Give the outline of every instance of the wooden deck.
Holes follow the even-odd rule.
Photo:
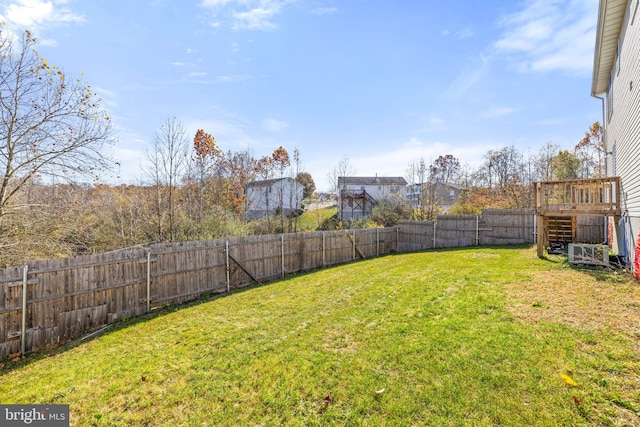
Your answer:
[[[619,216],[621,212],[620,204],[621,192],[621,182],[619,177],[608,177],[604,178],[557,181],[535,182],[536,198],[536,212],[538,232],[537,244],[538,248],[538,256],[543,256],[544,246],[548,243],[545,231],[547,226],[546,217],[571,217],[595,215],[600,216]]]
[[[620,177],[609,177],[607,178],[543,182],[536,182],[536,213],[540,215],[566,216],[587,215],[609,215],[616,216],[620,215]]]

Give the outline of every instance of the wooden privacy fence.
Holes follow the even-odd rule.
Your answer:
[[[536,242],[536,228],[535,213],[533,209],[484,209],[481,215],[438,215],[436,221],[400,221],[399,228],[400,236],[398,246],[398,252],[403,252],[429,249],[463,247],[477,245],[491,245],[532,244]],[[581,216],[577,217],[577,241],[584,243],[602,243],[605,239],[604,231],[605,227],[604,217]]]
[[[16,353],[26,353],[51,345],[55,345],[104,327],[119,319],[141,315],[164,305],[181,303],[205,294],[229,292],[252,284],[281,278],[285,275],[396,252],[478,245],[535,243],[533,210],[485,210],[481,216],[471,215],[438,216],[437,221],[402,221],[398,227],[388,228],[241,237],[208,241],[158,244],[147,247],[78,257],[35,261],[25,266],[0,270],[0,359]],[[604,227],[594,227],[592,232],[603,231]]]
[[[228,292],[255,283],[277,279],[289,274],[391,253],[397,250],[399,230],[395,228],[352,230],[243,237],[208,241],[152,245],[151,247],[69,258],[35,261],[26,266],[0,269],[0,359],[16,353],[25,353],[66,341],[106,326],[119,319],[141,315],[157,307],[184,302],[204,294]]]
[[[400,235],[399,252],[429,249],[461,247],[476,245],[501,245],[531,243],[535,242],[535,232],[534,228],[535,220],[533,209],[486,210],[480,215],[438,215],[436,221],[399,221]]]

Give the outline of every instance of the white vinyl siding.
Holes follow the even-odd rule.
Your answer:
[[[607,104],[606,151],[610,154],[607,164],[609,175],[620,176],[623,194],[621,199],[623,215],[621,220],[616,219],[616,241],[614,245],[618,253],[626,255],[631,264],[635,258],[634,249],[640,230],[640,23],[637,10],[638,0],[629,0],[626,4],[626,12],[617,45],[617,56],[609,73],[611,78],[607,92]]]
[[[640,24],[637,18],[632,26],[629,13],[632,19],[638,0],[632,0],[629,4],[618,44],[618,55],[611,73],[612,79],[607,101],[610,106],[610,117],[607,129],[607,152],[612,152],[615,143],[615,160],[611,159],[611,173],[615,162],[615,173],[622,178],[622,187],[625,194],[626,204],[623,208],[627,208],[631,217],[640,217]]]
[[[274,214],[277,209],[282,205],[284,213],[287,214],[302,207],[303,186],[291,178],[287,177],[282,179],[271,180],[266,183],[259,181],[247,186],[245,190],[248,216],[251,219]]]

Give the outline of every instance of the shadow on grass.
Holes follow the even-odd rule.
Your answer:
[[[572,270],[581,272],[590,276],[599,281],[612,284],[622,284],[635,281],[632,272],[628,269],[594,265],[573,265],[566,262],[567,268],[571,268]]]
[[[632,271],[621,266],[616,266],[612,264],[608,266],[604,265],[574,264],[569,263],[567,255],[560,255],[548,254],[538,258],[541,260],[556,264],[561,268],[568,268],[574,271],[580,272],[588,275],[599,281],[612,284],[621,284],[635,281],[632,272]]]

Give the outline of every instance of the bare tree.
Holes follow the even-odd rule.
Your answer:
[[[20,191],[35,177],[48,176],[68,180],[91,177],[95,179],[100,171],[109,168],[109,163],[102,148],[114,140],[109,118],[100,105],[100,100],[85,81],[68,78],[58,67],[49,65],[46,60],[40,57],[34,47],[36,41],[28,31],[16,39],[5,31],[0,31],[0,226],[7,213],[25,207],[14,203]]]
[[[168,216],[169,240],[174,241],[176,237],[177,224],[176,219],[176,204],[175,200],[178,184],[185,171],[188,148],[188,143],[184,126],[177,118],[173,117],[165,120],[156,133],[151,148],[145,152],[148,163],[145,172],[155,189],[156,194],[157,236],[158,240],[164,240],[164,218]]]
[[[544,181],[552,181],[554,175],[552,159],[558,154],[560,147],[552,142],[549,142],[544,145],[534,157],[533,162],[535,169],[535,178]]]
[[[604,130],[597,120],[590,127],[588,132],[586,132],[584,137],[575,147],[575,153],[582,163],[581,168],[581,178],[599,178],[605,176],[605,158],[604,135]]]
[[[355,168],[351,163],[348,157],[345,156],[327,176],[328,182],[330,186],[330,191],[339,196],[340,190],[338,180],[341,177],[349,177],[354,176],[357,172]]]
[[[281,225],[281,232],[284,232],[284,195],[285,185],[283,181],[284,180],[287,168],[291,165],[289,153],[281,146],[275,150],[272,155],[272,164],[278,175],[279,181],[277,189],[277,199]]]
[[[409,163],[406,170],[406,177],[407,181],[411,186],[411,193],[415,200],[412,200],[413,205],[418,208],[417,213],[417,219],[424,219],[425,213],[424,209],[425,209],[422,196],[423,188],[427,178],[427,165],[423,158],[420,158],[420,160]]]

